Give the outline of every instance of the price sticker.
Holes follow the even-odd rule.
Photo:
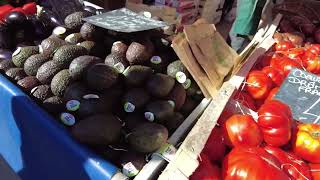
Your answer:
[[[132,177],[136,176],[139,172],[139,170],[134,166],[132,162],[129,162],[127,163],[123,166],[122,173],[127,176],[130,177]]]
[[[127,102],[124,104],[124,108],[125,112],[130,113],[134,112],[135,108],[135,105],[129,102]]]

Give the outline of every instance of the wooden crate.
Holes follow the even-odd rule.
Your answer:
[[[253,40],[243,52],[241,55],[246,61],[242,63],[241,67],[232,78],[223,84],[217,96],[213,97],[207,108],[205,110],[178,150],[173,160],[168,165],[159,177],[158,180],[167,180],[171,179],[180,180],[187,180],[189,176],[193,174],[193,173],[199,165],[198,158],[205,145],[223,110],[234,94],[241,86],[250,70],[253,66],[260,55],[264,54],[274,43],[274,41],[272,37],[282,17],[281,15],[276,17],[273,23],[266,32],[262,30],[257,33]]]

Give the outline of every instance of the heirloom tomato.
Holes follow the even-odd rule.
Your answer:
[[[291,179],[300,180],[312,179],[309,166],[301,159],[294,154],[292,153],[286,152],[279,148],[270,146],[263,147],[267,152],[271,154],[278,159],[281,164],[281,167],[283,171],[287,173],[287,174]]]
[[[279,66],[279,70],[280,70],[284,73],[285,77],[288,75],[293,68],[298,68],[302,69],[303,68],[303,64],[300,62],[290,59],[282,59],[284,60],[280,62]]]
[[[279,70],[274,68],[270,66],[267,66],[263,68],[262,71],[268,75],[276,86],[280,86],[283,83],[284,79],[284,74],[280,71]]]
[[[212,130],[212,131],[204,148],[202,152],[202,154],[204,154],[209,158],[211,162],[218,161],[218,162],[222,161],[226,152],[226,146],[224,140],[222,128],[216,127]]]
[[[285,104],[279,101],[275,100],[271,100],[263,104],[259,110],[258,113],[259,118],[258,119],[258,124],[262,132],[264,139],[265,142],[269,145],[276,146],[276,147],[285,145],[290,141],[291,135],[291,130],[293,123],[291,111],[289,107]]]
[[[247,89],[250,95],[255,99],[260,100],[264,100],[268,95],[273,86],[273,83],[270,77],[263,72],[261,71],[254,71],[250,72],[247,78]]]
[[[268,96],[265,101],[266,102],[272,100],[273,98],[278,92],[280,88],[278,87],[274,88],[270,91],[270,92]]]
[[[254,146],[258,146],[262,143],[263,139],[261,131],[259,127],[252,117],[249,115],[234,115],[228,119],[225,123],[223,127],[224,135],[226,141],[228,145],[232,147],[243,146],[249,147]]]
[[[222,177],[223,175],[224,180],[290,180],[286,173],[282,171],[280,162],[272,155],[267,152],[262,148],[257,147],[235,147],[225,158],[223,164]]]
[[[320,72],[320,58],[318,57],[317,57],[313,59],[309,59],[307,62],[306,70],[309,72],[316,74],[319,74]]]
[[[301,157],[303,159],[310,162],[311,163],[320,163],[320,125],[316,124],[299,124],[297,128],[297,132],[295,137],[295,141],[293,145],[293,149],[294,153]]]
[[[294,46],[292,42],[288,41],[280,41],[282,42],[278,42],[275,46],[275,50],[278,51],[287,51],[292,48],[294,48]]]

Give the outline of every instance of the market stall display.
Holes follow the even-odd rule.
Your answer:
[[[34,27],[24,24],[32,20],[45,27],[39,31],[42,35],[28,36],[24,38],[18,37],[10,47],[3,45],[1,64],[1,71],[10,81],[14,83],[63,125],[73,138],[93,151],[119,167],[125,175],[133,178],[146,163],[145,156],[156,151],[164,145],[199,104],[204,99],[201,91],[183,64],[176,56],[170,45],[170,40],[163,35],[161,28],[144,32],[128,33],[112,32],[82,21],[83,18],[101,13],[101,11],[86,7],[83,11],[75,12],[69,15],[61,22],[55,18],[50,10],[37,6],[38,13],[31,18],[21,13],[11,12],[5,16],[6,22],[2,27],[7,28],[21,27],[25,28]],[[187,121],[188,125],[185,125],[175,137],[175,141],[179,141],[181,137],[193,123],[205,107],[203,104],[192,120]],[[4,38],[11,31],[5,31]],[[34,32],[24,32],[30,35]]]

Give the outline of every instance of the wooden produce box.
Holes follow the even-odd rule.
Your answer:
[[[275,42],[272,37],[282,17],[281,15],[278,15],[271,26],[269,26],[268,31],[261,30],[257,33],[252,41],[240,55],[245,60],[239,63],[239,69],[234,71],[234,75],[228,81],[224,82],[217,95],[212,98],[209,104],[177,151],[172,161],[170,161],[168,165],[159,177],[158,180],[168,180],[173,178],[176,180],[187,180],[193,173],[199,165],[198,159],[207,141],[221,114],[226,106],[234,105],[232,101],[232,97],[241,87],[247,75],[256,62],[259,56],[265,53]]]

